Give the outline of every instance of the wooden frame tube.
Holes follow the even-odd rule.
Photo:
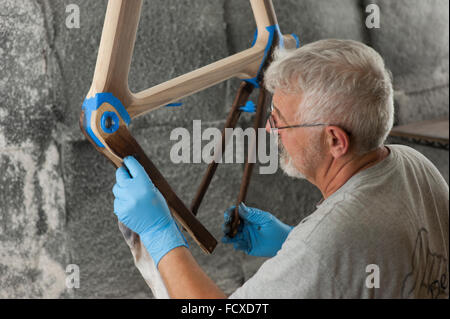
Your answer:
[[[131,94],[128,88],[128,75],[135,42],[137,28],[139,22],[142,4],[142,0],[109,0],[108,2],[96,64],[93,80],[87,98],[93,98],[96,93],[107,92],[113,93],[127,108],[127,101],[131,99]]]
[[[253,90],[253,85],[249,83],[242,82],[239,88],[230,111],[228,116],[226,120],[224,128],[221,133],[221,140],[219,145],[216,145],[216,149],[221,148],[221,155],[225,153],[226,145],[225,132],[228,127],[234,129],[237,123],[240,116],[241,112],[239,108],[246,103],[249,97]],[[209,187],[211,181],[214,175],[218,165],[217,161],[213,160],[208,166],[207,170],[202,180],[195,196],[191,204],[190,208],[193,214],[196,215],[200,205]]]
[[[258,35],[255,43],[251,48],[165,82],[148,89],[135,93],[130,92],[128,85],[128,74],[143,0],[109,0],[97,60],[93,81],[87,97],[94,97],[96,93],[105,92],[112,92],[123,104],[132,119],[150,111],[215,85],[233,77],[238,77],[242,79],[250,79],[256,77],[264,58],[270,36],[269,27],[277,24],[277,20],[273,9],[272,0],[250,0],[258,31]],[[297,41],[290,35],[284,35],[283,40],[285,47],[295,47]]]

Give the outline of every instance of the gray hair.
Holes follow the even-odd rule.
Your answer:
[[[298,49],[292,50],[286,50],[282,49],[275,51],[273,61],[265,72],[265,86],[272,93],[277,89],[292,94],[302,94],[302,101],[298,108],[298,115],[303,123],[327,123],[339,126],[352,133],[351,140],[355,151],[360,155],[382,146],[393,125],[394,111],[392,81],[391,73],[386,69],[382,57],[373,49],[362,43],[350,40],[327,39],[308,44]]]

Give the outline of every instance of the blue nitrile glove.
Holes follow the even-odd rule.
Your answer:
[[[283,223],[270,213],[254,208],[248,207],[242,203],[239,206],[239,215],[241,219],[236,236],[231,238],[226,235],[229,231],[229,225],[235,206],[231,207],[225,211],[223,229],[225,235],[222,239],[222,243],[232,243],[236,250],[241,250],[252,256],[267,257],[272,257],[276,255],[293,227]]]
[[[141,165],[133,156],[124,157],[124,163],[128,169],[128,172],[123,165],[116,170],[116,183],[113,188],[113,193],[115,197],[114,204],[114,211],[120,221],[121,222],[140,236],[142,242],[148,251],[157,266],[161,258],[171,250],[179,246],[187,246],[187,242],[174,221],[164,197],[154,185]]]

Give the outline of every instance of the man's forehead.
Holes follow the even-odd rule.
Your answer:
[[[301,92],[291,93],[293,92],[288,92],[281,90],[275,90],[273,96],[273,104],[276,109],[280,110],[284,113],[298,112],[298,107],[302,99],[302,95]]]

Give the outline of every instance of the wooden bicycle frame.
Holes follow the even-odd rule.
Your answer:
[[[247,82],[247,88],[252,83],[257,87],[261,84],[262,72],[270,59],[271,52],[280,42],[287,48],[293,48],[298,45],[296,38],[291,35],[280,35],[272,0],[249,0],[252,8],[258,30],[256,40],[251,48],[223,59],[140,92],[134,93],[129,90],[128,76],[143,0],[109,0],[92,84],[85,101],[94,100],[98,94],[110,93],[121,102],[130,120],[134,118],[217,84],[233,77],[237,77]],[[91,143],[117,167],[122,166],[123,158],[133,154],[143,166],[155,185],[166,199],[173,215],[182,225],[205,252],[211,253],[218,242],[203,226],[177,196],[163,177],[128,131],[126,120],[116,106],[108,102],[104,102],[88,112],[84,103],[80,118],[80,128]],[[137,266],[142,256],[149,256],[139,241],[139,237],[122,225],[119,226],[131,249]],[[114,132],[105,131],[102,117],[108,112],[114,114],[118,125]],[[138,267],[149,285],[154,290],[149,282],[153,280],[148,274],[155,270],[154,264]],[[234,110],[249,97],[249,91],[241,90],[235,101]],[[258,110],[264,107],[266,94],[262,91]],[[228,124],[234,126],[237,120],[235,115],[229,114],[233,120]],[[258,122],[261,126],[261,118],[257,111]],[[248,183],[244,187],[244,199]],[[152,268],[146,271],[143,267]]]

